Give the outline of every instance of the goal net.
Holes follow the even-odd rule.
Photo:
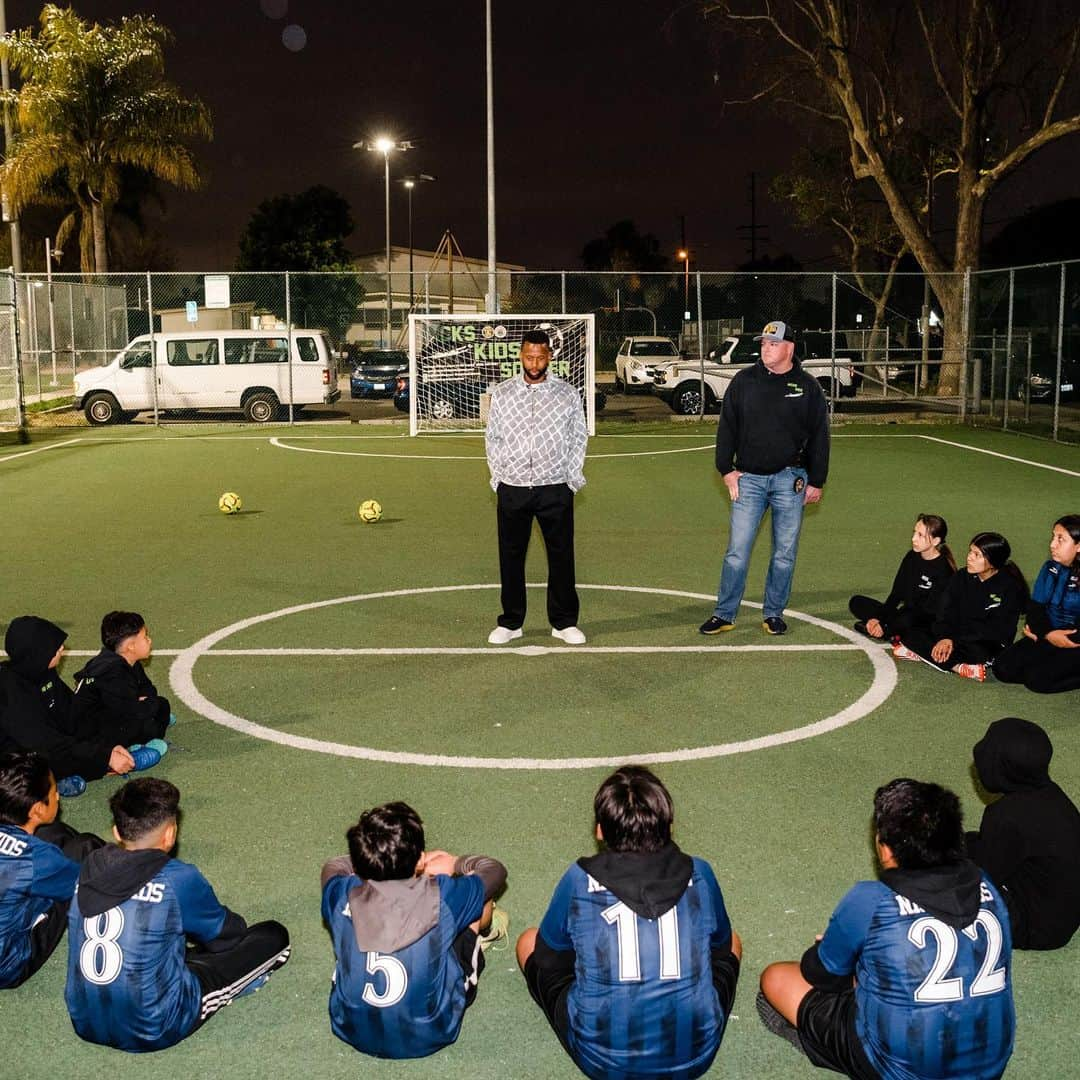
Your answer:
[[[550,338],[552,355],[549,372],[575,386],[581,394],[590,435],[595,433],[595,343],[594,315],[474,314],[409,315],[410,384],[409,389],[410,434],[438,431],[450,432],[481,431],[485,429],[490,392],[501,382],[521,375],[520,350],[524,333],[541,328]]]

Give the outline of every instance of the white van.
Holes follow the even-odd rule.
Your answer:
[[[136,338],[107,365],[78,373],[75,378],[75,407],[83,409],[90,424],[101,425],[131,420],[139,412],[149,410],[240,410],[248,421],[267,422],[280,415],[282,407],[335,402],[340,396],[333,357],[322,331],[295,328],[292,332],[292,356],[289,364],[289,333],[281,330],[224,330],[163,333]],[[152,364],[151,341],[157,362]]]

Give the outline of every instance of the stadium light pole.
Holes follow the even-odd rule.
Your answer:
[[[422,173],[405,177],[402,182],[408,194],[408,235],[409,257],[409,311],[411,314],[414,304],[413,239],[412,194],[418,183],[436,181],[436,176]]]
[[[407,141],[398,141],[388,136],[378,136],[373,140],[354,144],[354,149],[365,149],[372,152],[382,153],[384,157],[385,217],[386,289],[386,324],[385,345],[389,348],[391,342],[392,324],[391,259],[390,206],[390,175],[389,162],[390,154],[395,151],[404,151],[412,149],[412,143]]]
[[[496,258],[494,148],[493,77],[493,51],[492,0],[486,0],[485,6],[486,20],[486,130],[487,152],[487,222],[488,256],[488,287],[487,310],[492,313],[498,310],[497,291]]]
[[[689,267],[690,253],[688,248],[682,248],[677,253],[677,258],[684,263],[684,322],[689,318]]]

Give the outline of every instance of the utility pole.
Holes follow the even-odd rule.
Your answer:
[[[758,255],[758,233],[767,230],[768,226],[759,224],[757,220],[756,193],[756,172],[750,172],[749,180],[750,224],[737,226],[737,231],[748,233],[750,245],[746,253],[750,255],[750,262],[756,263]],[[768,243],[768,236],[762,236],[762,243]]]

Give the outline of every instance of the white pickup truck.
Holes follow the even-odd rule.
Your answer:
[[[750,334],[726,337],[717,349],[711,352],[704,365],[704,412],[715,410],[722,400],[727,386],[738,371],[756,362],[759,355],[759,345]],[[651,389],[678,414],[690,415],[702,412],[702,369],[699,360],[681,360],[656,366]],[[854,397],[859,381],[851,359],[816,355],[812,347],[807,354],[800,358],[802,368],[816,378],[828,397]],[[827,348],[828,335],[822,335]]]

